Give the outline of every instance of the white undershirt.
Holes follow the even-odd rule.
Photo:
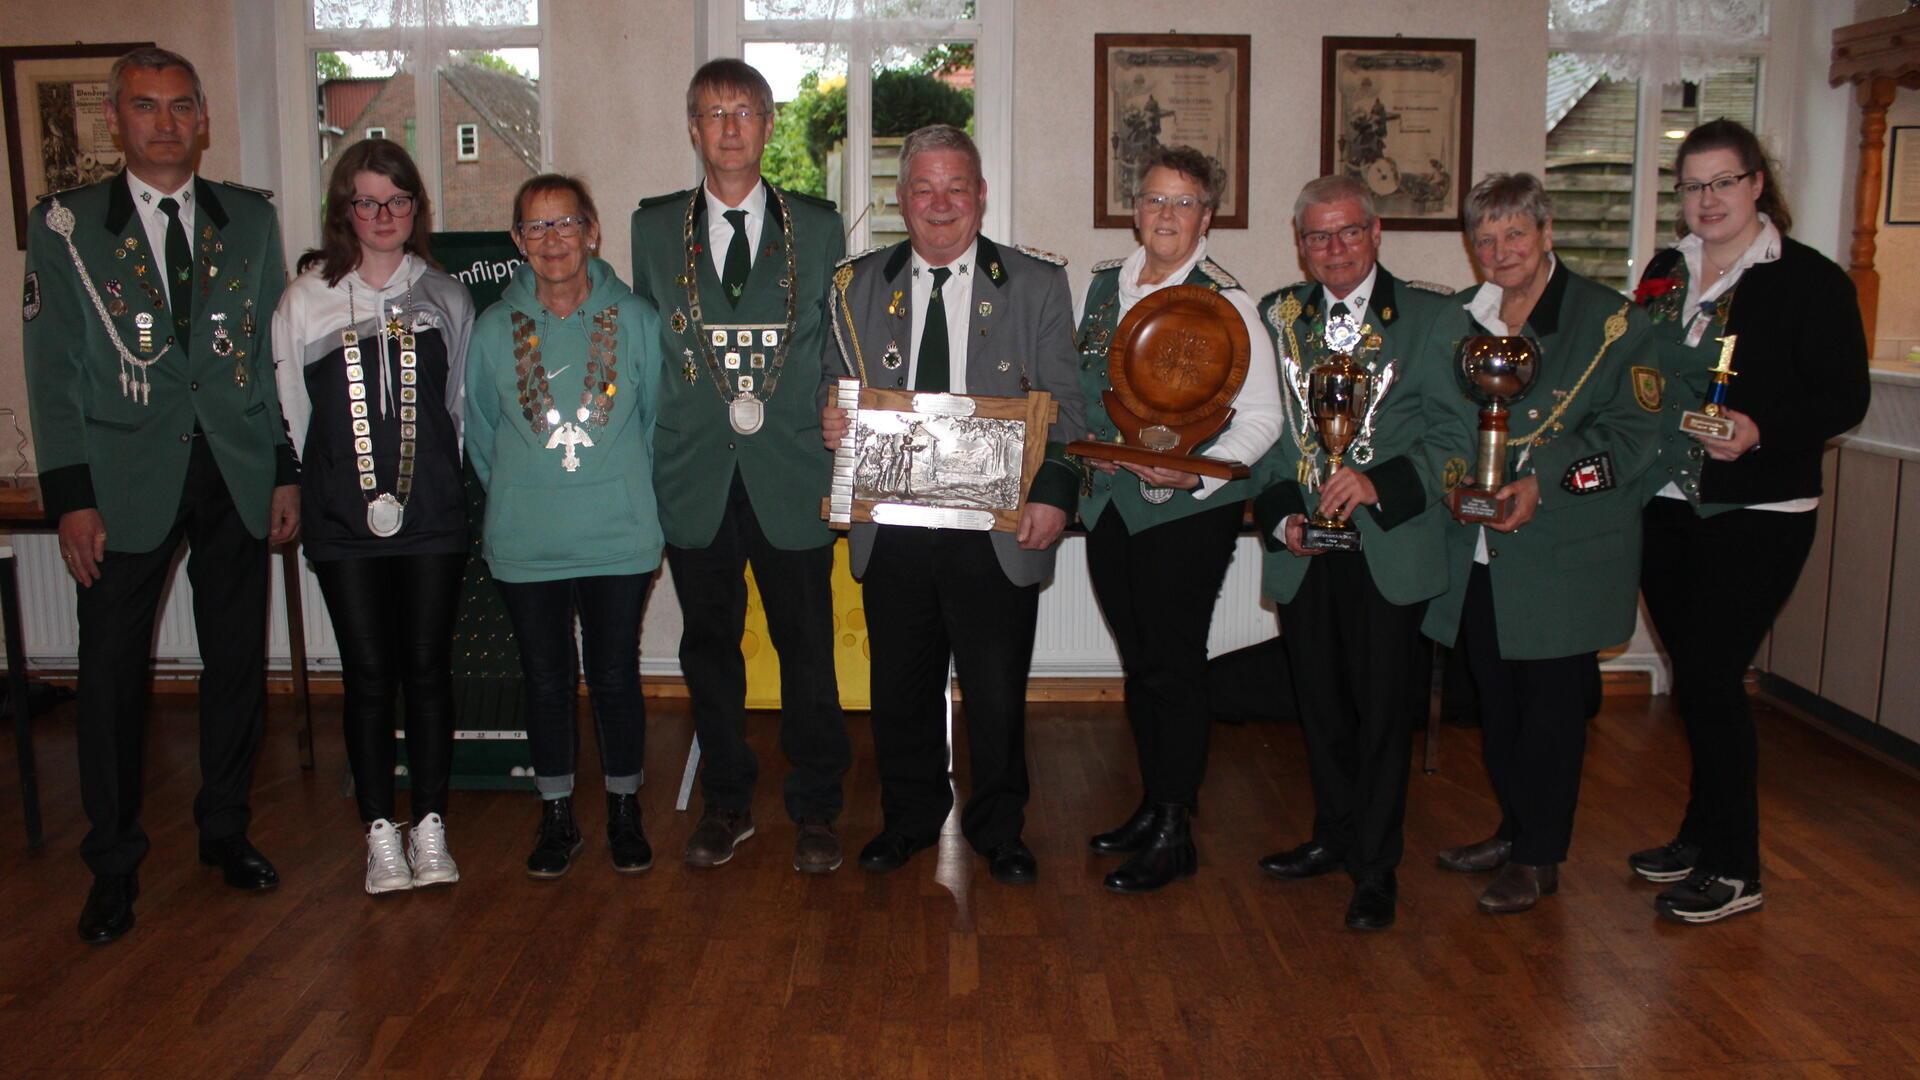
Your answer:
[[[1358,326],[1365,327],[1370,298],[1373,294],[1379,267],[1376,263],[1365,278],[1344,297],[1336,297],[1330,289],[1326,290],[1326,300],[1327,312],[1322,321],[1322,340],[1325,339],[1326,327],[1332,317],[1332,309],[1335,304],[1345,304],[1350,315]]]
[[[1701,318],[1701,306],[1728,293],[1751,266],[1779,260],[1783,246],[1780,233],[1767,215],[1759,213],[1763,228],[1732,267],[1716,281],[1701,287],[1705,277],[1704,241],[1696,234],[1690,234],[1675,245],[1686,261],[1689,273],[1688,290],[1682,321],[1688,345],[1699,345],[1712,318]],[[1752,505],[1748,509],[1778,512],[1807,512],[1817,509],[1820,499],[1813,497]],[[1655,495],[1685,501],[1686,497],[1675,482],[1668,482]]]
[[[161,198],[172,197],[180,204],[177,213],[186,237],[191,259],[195,225],[194,177],[190,175],[182,188],[174,192],[163,192],[145,182],[128,169],[126,176],[142,226],[148,241],[155,269],[168,298],[169,306],[173,307],[172,282],[167,272],[166,251],[167,217],[159,205]]]
[[[706,202],[708,249],[716,277],[724,281],[726,255],[734,236],[733,224],[723,215],[730,210],[744,210],[747,215],[744,223],[750,268],[758,251],[767,211],[767,194],[765,183],[757,183],[738,207],[726,205],[706,184],[702,188]]]
[[[966,394],[968,332],[970,325],[968,311],[972,293],[971,254],[975,247],[969,246],[968,255],[946,265],[952,272],[942,287],[949,352],[949,393]],[[911,299],[913,312],[908,369],[908,388],[916,386],[918,357],[933,287],[932,267],[916,250],[911,256]]]

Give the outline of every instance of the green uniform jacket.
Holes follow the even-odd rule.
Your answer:
[[[1117,508],[1129,534],[1137,535],[1149,528],[1203,511],[1245,501],[1251,492],[1247,480],[1230,481],[1205,499],[1196,498],[1191,490],[1174,490],[1166,503],[1150,504],[1141,495],[1142,481],[1124,468],[1111,474],[1091,469],[1078,506],[1085,528],[1092,529],[1110,502]],[[1099,441],[1117,441],[1121,435],[1106,411],[1103,394],[1111,385],[1108,369],[1108,348],[1119,321],[1119,279],[1124,259],[1097,266],[1088,292],[1077,344],[1081,354],[1080,379],[1091,437]],[[1241,288],[1238,282],[1205,257],[1195,265],[1182,285],[1200,286],[1216,291]],[[1194,452],[1205,454],[1214,439],[1198,446]]]
[[[1533,519],[1514,533],[1486,532],[1501,656],[1508,660],[1557,658],[1610,647],[1629,640],[1636,622],[1643,494],[1639,483],[1657,453],[1659,417],[1635,402],[1631,370],[1655,362],[1655,342],[1645,315],[1621,294],[1575,274],[1560,262],[1522,332],[1539,343],[1541,363],[1530,392],[1512,412],[1507,478],[1538,477],[1542,499]],[[1455,641],[1480,527],[1449,521],[1447,526],[1450,579],[1447,592],[1429,606],[1423,631],[1445,645]],[[1598,361],[1608,321],[1617,319],[1623,331]],[[1462,395],[1456,407],[1477,427],[1477,406]],[[1523,466],[1520,460],[1534,431],[1541,432]],[[1567,406],[1557,421],[1541,430],[1562,401]]]
[[[204,433],[245,529],[258,538],[267,535],[273,487],[298,482],[298,469],[282,423],[274,379],[269,324],[286,281],[277,215],[263,193],[194,179],[195,222],[191,344],[184,349],[175,341],[163,288],[164,254],[150,248],[124,173],[47,198],[29,216],[23,345],[37,466],[49,516],[96,507],[106,524],[108,550],[145,553],[161,545],[176,522],[195,428]],[[144,403],[122,391],[122,375],[136,372],[121,362],[114,336],[136,360],[156,360],[146,370],[152,385]],[[71,217],[71,246],[48,222],[56,207]],[[151,318],[151,352],[141,353],[136,319]],[[98,304],[75,266],[76,253]]]
[[[1447,463],[1461,461],[1471,448],[1473,434],[1457,405],[1461,395],[1450,374],[1454,345],[1470,324],[1462,308],[1437,287],[1400,282],[1378,266],[1365,335],[1354,360],[1379,374],[1392,364],[1395,375],[1374,417],[1370,464],[1356,464],[1351,447],[1342,467],[1360,467],[1375,486],[1380,501],[1351,519],[1362,536],[1362,553],[1376,587],[1389,602],[1406,606],[1441,594],[1447,587],[1445,490]],[[1318,466],[1325,481],[1326,456],[1311,425],[1303,427],[1299,401],[1283,375],[1282,393],[1288,410],[1288,429],[1254,468],[1255,510],[1264,542],[1263,595],[1279,603],[1291,603],[1313,557],[1290,553],[1274,531],[1293,513],[1310,513],[1318,506],[1318,490],[1309,490],[1302,477]],[[1280,356],[1296,355],[1303,373],[1331,356],[1322,337],[1327,301],[1323,286],[1304,282],[1267,295],[1259,305]],[[1289,297],[1301,308],[1289,325],[1281,316]]]
[[[830,480],[832,454],[823,447],[816,394],[820,383],[828,286],[845,244],[841,217],[831,203],[767,186],[768,218],[739,304],[729,304],[706,248],[705,196],[701,188],[645,199],[632,216],[633,291],[660,310],[663,366],[654,447],[659,514],[668,544],[684,548],[704,548],[712,543],[722,520],[734,471],[739,471],[763,533],[774,547],[791,550],[819,547],[834,540],[820,513]],[[752,370],[750,352],[739,370],[723,373],[767,379],[780,349],[785,357],[760,430],[748,436],[736,433],[729,422],[727,403],[708,368],[709,331],[720,326],[752,326],[756,344],[765,328],[780,330],[780,346],[762,352],[769,367]],[[791,326],[788,330],[787,235],[790,227],[796,275]],[[690,243],[695,279],[691,288],[687,280]],[[698,310],[689,294],[697,288]]]

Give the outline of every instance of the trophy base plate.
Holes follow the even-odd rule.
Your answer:
[[[1679,426],[1683,432],[1701,437],[1724,441],[1732,439],[1735,431],[1735,425],[1731,417],[1719,416],[1711,416],[1705,413],[1691,410],[1682,413]]]
[[[1249,467],[1238,462],[1203,456],[1156,451],[1137,446],[1088,440],[1070,442],[1065,451],[1072,456],[1161,468],[1227,480],[1247,478],[1250,474]]]
[[[1301,546],[1310,550],[1356,552],[1362,549],[1362,538],[1357,529],[1342,525],[1320,525],[1310,519],[1304,526]]]
[[[1511,510],[1513,499],[1498,499],[1493,492],[1462,488],[1454,490],[1449,497],[1449,505],[1456,520],[1471,522],[1496,522],[1504,519]]]

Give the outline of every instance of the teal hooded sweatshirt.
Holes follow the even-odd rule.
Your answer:
[[[476,319],[466,367],[466,453],[487,494],[481,551],[495,579],[515,583],[646,573],[659,567],[664,542],[652,482],[652,440],[656,417],[656,388],[661,373],[659,316],[651,302],[635,296],[607,262],[594,257],[587,268],[592,291],[584,304],[563,320],[536,300],[534,272],[521,263],[500,299]],[[554,406],[563,422],[575,420],[588,372],[589,338],[596,317],[611,309],[618,320],[614,387],[607,425],[578,424],[593,445],[575,444],[576,469],[565,469],[566,446],[552,445],[555,427],[537,436],[522,409],[514,349],[513,314],[530,317],[538,338],[539,361],[548,376]]]

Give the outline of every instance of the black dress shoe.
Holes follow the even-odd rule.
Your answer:
[[[1327,873],[1345,866],[1345,855],[1310,841],[1287,851],[1273,854],[1259,860],[1259,868],[1270,876],[1284,880],[1306,879]]]
[[[534,879],[547,880],[559,878],[567,872],[573,859],[582,849],[584,840],[575,820],[570,796],[541,800],[542,817],[538,827],[535,847],[526,860],[526,873]]]
[[[1033,854],[1022,841],[1016,839],[993,848],[988,854],[990,873],[994,880],[1002,884],[1011,885],[1033,884],[1037,879],[1037,862]]]
[[[1393,873],[1388,873],[1358,881],[1345,916],[1345,925],[1352,930],[1382,930],[1394,923],[1397,898],[1397,883]]]
[[[1105,877],[1103,884],[1109,890],[1124,894],[1135,894],[1155,891],[1180,878],[1192,876],[1197,869],[1197,853],[1192,840],[1188,807],[1177,804],[1164,804],[1154,807],[1151,817],[1153,826],[1147,841],[1140,851]]]
[[[635,794],[619,794],[608,792],[607,797],[607,830],[610,854],[615,870],[621,873],[638,873],[649,869],[653,861],[653,851],[643,832],[641,813]]]
[[[203,864],[220,867],[225,882],[234,888],[249,891],[262,891],[277,887],[280,882],[275,868],[248,840],[243,833],[231,836],[212,839],[202,837],[199,846],[199,859]]]
[[[1145,799],[1126,821],[1113,829],[1092,836],[1089,841],[1090,849],[1103,854],[1131,854],[1139,851],[1146,846],[1153,832],[1155,821],[1154,805]]]
[[[134,925],[133,901],[138,895],[137,878],[133,875],[102,875],[95,878],[79,919],[78,932],[82,940],[90,944],[105,944],[123,937]]]
[[[904,866],[915,853],[933,846],[935,839],[914,837],[891,831],[883,831],[864,847],[859,856],[859,864],[867,870],[879,873],[889,872]]]

